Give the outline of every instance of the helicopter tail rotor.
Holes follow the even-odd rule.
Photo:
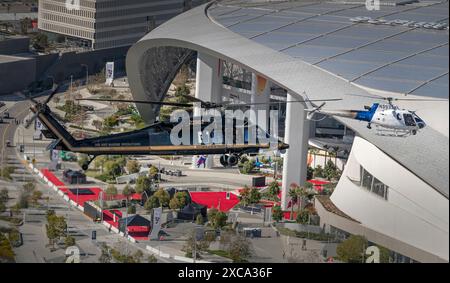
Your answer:
[[[305,110],[308,112],[307,117],[308,120],[312,120],[315,114],[321,111],[321,110],[326,104],[326,102],[323,102],[322,104],[316,107],[311,110]]]

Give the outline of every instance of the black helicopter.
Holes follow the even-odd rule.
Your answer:
[[[30,109],[35,115],[26,123],[27,128],[37,117],[47,129],[41,131],[45,137],[54,140],[46,149],[51,150],[61,150],[85,154],[89,157],[87,162],[81,166],[83,170],[87,170],[90,164],[97,156],[106,155],[202,155],[221,154],[220,163],[225,167],[237,165],[241,156],[245,154],[257,154],[262,150],[271,150],[271,143],[260,143],[260,139],[256,139],[256,143],[249,143],[249,124],[246,120],[244,131],[244,143],[230,144],[221,143],[207,144],[203,142],[194,145],[193,139],[194,135],[191,135],[191,143],[187,145],[173,145],[170,138],[171,131],[179,123],[160,121],[141,129],[129,132],[79,140],[75,139],[56,119],[47,105],[55,94],[51,94],[43,103],[30,98],[33,104]],[[222,104],[206,102],[190,96],[185,96],[193,103],[180,103],[148,101],[83,99],[78,100],[137,103],[183,107],[193,107],[196,102],[204,109],[233,108],[248,106],[253,104]],[[282,151],[290,147],[278,139],[278,150]],[[210,124],[202,122],[200,127],[202,131]],[[233,132],[233,140],[236,140],[237,131],[234,127]],[[191,119],[190,128],[193,134],[194,121]],[[278,104],[279,103],[256,103],[255,104]],[[333,101],[341,99],[330,99],[326,101]],[[291,101],[295,102],[305,102],[303,101]],[[225,127],[221,128],[225,131]]]

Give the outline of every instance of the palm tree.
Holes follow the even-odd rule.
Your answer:
[[[319,150],[315,148],[314,148],[310,150],[311,153],[314,157],[313,164],[313,168],[317,167],[316,166],[316,156],[319,152]]]
[[[290,188],[288,194],[289,195],[291,204],[290,209],[290,220],[293,220],[293,213],[294,203],[297,202],[298,202],[298,197],[297,188],[299,187],[297,184],[293,183],[290,186]]]

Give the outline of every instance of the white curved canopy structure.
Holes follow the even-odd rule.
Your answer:
[[[132,47],[127,55],[127,69],[130,85],[135,99],[162,100],[179,67],[197,51],[240,65],[246,69],[269,79],[274,83],[284,88],[292,95],[302,98],[304,92],[312,99],[343,98],[342,101],[330,103],[326,107],[333,109],[360,109],[364,105],[371,105],[374,101],[363,97],[349,96],[345,94],[366,95],[376,92],[383,95],[400,96],[402,94],[373,89],[373,85],[350,80],[329,70],[278,50],[251,39],[251,35],[240,34],[227,28],[209,13],[219,8],[212,3],[194,9],[174,18],[151,32]],[[404,138],[389,137],[376,135],[374,131],[368,130],[365,123],[345,118],[338,119],[417,177],[448,199],[449,189],[449,174],[448,101],[436,103],[403,103],[404,108],[415,110],[428,122],[428,126],[417,135]],[[153,122],[158,112],[158,107],[138,106],[143,118],[148,122]],[[448,31],[444,30],[447,39],[433,50],[448,46]],[[247,9],[238,5],[248,1],[234,1],[236,6],[234,10]],[[265,11],[260,6],[257,11]],[[272,12],[267,10],[262,16]],[[309,3],[310,9],[314,3]],[[442,98],[441,94],[436,96]]]

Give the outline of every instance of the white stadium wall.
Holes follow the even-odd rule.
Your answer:
[[[352,151],[341,179],[331,199],[336,206],[351,217],[361,222],[362,226],[436,256],[446,261],[449,259],[449,234],[448,230],[449,224],[449,203],[447,198],[435,190],[366,140],[356,137],[354,142]],[[389,187],[387,200],[373,193],[358,185],[360,178],[360,165],[380,181]]]

